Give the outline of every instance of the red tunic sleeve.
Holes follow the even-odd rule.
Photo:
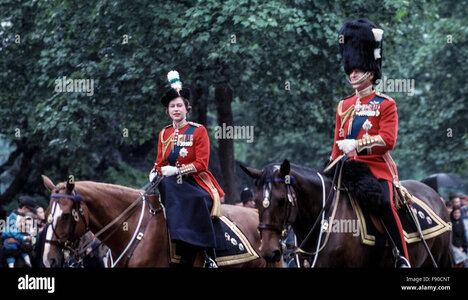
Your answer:
[[[199,172],[204,172],[208,170],[209,159],[210,155],[210,143],[207,131],[204,126],[201,126],[196,129],[194,133],[195,147],[196,151],[195,152],[195,161],[192,162],[198,173]]]
[[[165,166],[169,164],[167,160],[163,157],[162,152],[162,144],[161,139],[164,132],[164,130],[161,130],[158,136],[158,145],[156,162],[154,166],[153,165],[153,169],[157,170],[162,177],[161,168],[161,167]]]
[[[378,134],[383,140],[385,144],[384,146],[375,145],[372,149],[372,154],[385,154],[385,152],[389,151],[394,149],[396,143],[398,127],[398,118],[396,104],[394,100],[388,99],[382,103],[381,108],[381,114],[379,124],[379,129]]]

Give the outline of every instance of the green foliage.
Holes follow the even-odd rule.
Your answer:
[[[114,184],[126,186],[138,189],[142,187],[148,183],[148,176],[147,172],[139,171],[125,163],[121,163],[116,167],[109,167],[104,173],[104,178],[109,182]]]
[[[353,92],[347,85],[337,46],[337,32],[346,19],[366,16],[384,29],[384,75],[393,78],[415,79],[416,94],[387,93],[396,100],[400,119],[398,144],[392,153],[399,167],[401,177],[420,179],[434,172],[450,172],[467,177],[467,111],[464,99],[467,93],[468,29],[466,22],[467,6],[457,1],[432,2],[426,1],[278,1],[145,1],[141,0],[43,1],[26,0],[21,2],[5,1],[0,12],[0,22],[10,21],[12,26],[1,26],[0,114],[3,143],[13,144],[21,138],[26,139],[28,146],[40,148],[31,163],[34,167],[24,191],[44,195],[40,174],[46,173],[55,181],[63,181],[69,173],[83,179],[104,181],[139,187],[146,181],[146,174],[152,166],[157,132],[169,121],[158,101],[168,87],[166,80],[167,71],[174,69],[180,71],[184,85],[208,87],[208,128],[211,134],[216,120],[213,88],[220,84],[230,84],[235,100],[232,106],[235,124],[255,127],[255,142],[235,141],[236,158],[258,168],[271,161],[282,161],[285,157],[295,163],[313,167],[321,166],[331,153],[336,107],[339,100]],[[94,81],[94,94],[55,92],[56,80],[65,76],[69,79],[89,79]],[[16,162],[1,181],[6,186],[10,183],[18,167]],[[447,43],[448,34],[454,40]],[[18,34],[21,42],[14,42]],[[133,150],[139,155],[128,155]]]

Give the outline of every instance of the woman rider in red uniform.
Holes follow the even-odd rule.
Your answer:
[[[171,240],[176,243],[176,252],[181,255],[180,266],[191,267],[198,251],[205,250],[205,267],[217,267],[214,249],[216,245],[215,229],[220,222],[214,219],[221,216],[221,199],[225,194],[208,168],[210,148],[209,140],[206,128],[199,124],[185,120],[191,108],[189,101],[191,91],[187,88],[183,88],[177,71],[170,71],[167,78],[171,84],[171,88],[160,101],[173,122],[161,130],[158,137],[158,150],[156,162],[150,174],[150,182],[157,174],[163,177],[158,187],[165,207],[168,226]]]

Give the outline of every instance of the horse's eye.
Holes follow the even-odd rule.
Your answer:
[[[63,220],[68,220],[71,216],[71,214],[69,213],[63,213],[65,214],[61,214],[63,215],[61,216]]]

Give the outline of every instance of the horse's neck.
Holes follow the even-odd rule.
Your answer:
[[[80,191],[80,186],[77,182],[77,191],[83,195],[83,199],[88,209],[89,215],[89,226],[91,231],[95,234],[99,232],[103,228],[114,220],[139,197],[138,191],[105,184],[95,183],[83,183],[83,187]],[[106,240],[105,243],[113,250],[119,251],[129,239],[131,234],[130,230],[133,226],[134,219],[139,217],[141,204],[138,204],[131,214],[127,214],[121,218],[112,226],[98,237],[101,240]],[[113,235],[107,239],[109,234]],[[116,226],[121,227],[116,230]]]
[[[309,232],[319,216],[323,206],[323,193],[325,193],[325,199],[327,198],[330,187],[330,184],[327,179],[323,177],[325,185],[324,188],[318,175],[315,174],[307,177],[297,175],[299,188],[297,191],[298,195],[297,196],[298,214],[293,225],[296,234],[300,238],[304,238]],[[321,224],[317,224],[319,229]]]

